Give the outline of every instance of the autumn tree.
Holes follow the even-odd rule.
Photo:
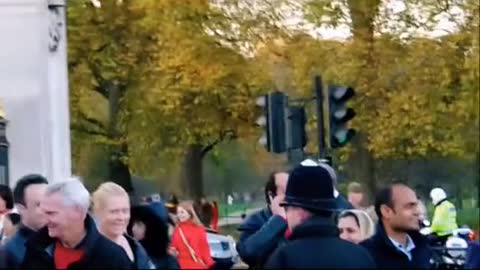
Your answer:
[[[184,182],[183,187],[192,198],[203,196],[202,165],[203,158],[219,143],[226,139],[247,136],[251,134],[255,117],[254,103],[255,97],[263,88],[265,81],[259,74],[263,73],[254,63],[232,49],[225,47],[213,37],[205,33],[205,27],[208,23],[208,16],[210,9],[208,2],[195,1],[182,4],[172,1],[166,3],[158,15],[170,27],[163,27],[157,33],[159,41],[158,50],[152,56],[157,65],[155,69],[146,72],[147,80],[140,90],[141,99],[138,99],[142,108],[138,113],[152,116],[151,121],[165,121],[158,125],[158,129],[147,130],[137,136],[147,136],[152,144],[157,143],[157,147],[172,147],[179,149],[184,158],[182,167]],[[171,134],[163,141],[153,138],[161,132]],[[173,8],[178,12],[170,12]]]
[[[262,69],[233,48],[226,46],[211,31],[222,12],[211,7],[208,1],[145,1],[102,1],[102,8],[94,8],[79,1],[69,7],[70,62],[72,97],[72,127],[77,139],[94,140],[107,148],[111,154],[110,178],[117,181],[129,178],[130,171],[143,173],[144,164],[161,155],[171,155],[170,161],[182,156],[183,188],[190,197],[197,198],[203,195],[202,160],[223,140],[247,136],[253,132],[255,96],[268,85],[268,79]],[[83,149],[77,147],[77,153]]]
[[[183,173],[183,189],[190,197],[197,198],[203,194],[203,161],[207,155],[217,155],[216,146],[223,141],[239,138],[248,144],[254,144],[259,131],[254,128],[255,111],[253,102],[256,96],[277,87],[293,96],[304,97],[311,95],[311,75],[318,72],[323,75],[325,81],[354,86],[359,94],[354,105],[358,114],[353,124],[360,130],[352,151],[354,174],[373,188],[376,184],[376,161],[392,158],[405,159],[433,156],[471,157],[472,148],[478,153],[478,144],[473,138],[478,137],[478,39],[478,4],[474,1],[404,1],[406,9],[395,12],[385,7],[386,1],[354,1],[224,0],[220,1],[125,0],[121,1],[102,1],[102,8],[93,8],[88,1],[74,1],[69,7],[69,56],[74,152],[76,156],[86,149],[82,142],[94,142],[108,149],[110,177],[115,180],[128,179],[130,173],[146,174],[161,167],[180,169]],[[348,25],[353,37],[343,41],[330,41],[316,39],[282,23],[303,7],[308,20],[318,25]],[[432,29],[438,20],[437,14],[448,14],[457,24],[459,30],[439,38],[427,38],[412,34],[411,29]],[[426,18],[415,18],[415,8],[425,10]],[[465,16],[456,16],[452,6],[458,6]]]
[[[457,33],[474,21],[476,6],[472,1],[431,1],[422,2],[405,0],[403,10],[395,11],[387,6],[387,1],[306,1],[306,16],[318,25],[347,25],[350,29],[352,37],[344,42],[346,50],[338,50],[345,55],[338,62],[340,78],[336,77],[338,81],[355,86],[359,93],[355,103],[358,115],[354,123],[360,131],[354,144],[354,161],[351,165],[358,168],[356,175],[373,189],[375,185],[375,160],[389,157],[408,158],[431,155],[462,156],[464,149],[461,145],[466,136],[457,128],[453,116],[462,110],[463,103],[453,96],[461,86],[458,74],[462,74],[466,45],[454,32],[442,38],[420,38],[419,32],[432,30],[438,25],[441,15],[445,15],[457,23]],[[458,17],[455,13],[455,7],[463,10],[463,15]]]
[[[125,97],[127,92],[131,91],[138,80],[138,67],[143,65],[150,52],[150,45],[154,43],[149,33],[140,28],[138,14],[129,8],[129,1],[101,1],[102,6],[95,8],[90,1],[74,1],[69,3],[67,15],[69,44],[68,51],[71,97],[72,131],[74,138],[74,159],[83,148],[81,141],[88,141],[103,145],[108,154],[108,178],[118,182],[128,190],[131,190],[130,169],[128,165],[128,143],[123,124],[128,122],[128,107]]]

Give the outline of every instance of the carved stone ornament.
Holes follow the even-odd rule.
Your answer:
[[[4,108],[3,103],[0,97],[0,119],[5,119],[6,117],[6,113]]]
[[[52,52],[56,52],[57,49],[62,38],[64,23],[63,13],[61,11],[64,7],[65,6],[55,5],[49,5],[49,25],[48,29],[49,33],[49,51]]]

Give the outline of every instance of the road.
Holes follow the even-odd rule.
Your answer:
[[[241,211],[232,213],[232,214],[227,217],[221,218],[219,221],[219,227],[224,226],[232,225],[241,224],[243,220],[241,216],[243,215],[241,214],[246,214],[246,216],[247,216],[261,209],[262,209],[262,207],[258,207],[256,208],[248,209],[245,211]]]
[[[262,207],[258,207],[256,208],[252,208],[245,211],[241,211],[235,212],[228,216],[229,217],[221,218],[219,221],[219,227],[232,225],[236,225],[241,224],[243,220],[241,216],[244,214],[247,216],[261,209],[262,209]],[[239,262],[232,267],[232,269],[248,269],[248,265],[242,262]]]

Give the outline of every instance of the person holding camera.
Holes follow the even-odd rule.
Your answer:
[[[249,269],[261,269],[270,256],[276,248],[284,243],[288,234],[285,209],[279,205],[285,199],[285,192],[288,180],[288,174],[284,172],[273,172],[265,186],[265,195],[267,206],[247,217],[238,229],[240,236],[237,246],[237,250],[242,260],[249,265]]]

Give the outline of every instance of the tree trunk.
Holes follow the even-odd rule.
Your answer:
[[[120,90],[118,86],[111,84],[109,87],[108,95],[109,107],[109,122],[108,131],[111,137],[116,137],[118,136],[117,125],[118,119],[118,115],[120,104]]]
[[[129,165],[122,161],[121,157],[125,154],[116,152],[111,152],[109,164],[109,180],[114,182],[123,187],[129,193],[133,191],[133,189],[129,167]]]
[[[110,156],[109,165],[109,180],[121,185],[127,192],[133,191],[133,187],[131,179],[131,176],[128,164],[124,161],[127,156],[128,158],[128,144],[124,142],[119,145],[109,147]],[[112,84],[108,86],[109,117],[108,134],[111,139],[115,141],[121,140],[121,136],[118,130],[118,123],[121,94],[121,89],[117,86]]]
[[[420,193],[422,198],[429,198],[429,192],[431,188],[432,184],[432,177],[430,177],[430,160],[426,157],[424,157],[422,162],[423,172],[421,181],[423,182],[419,185],[421,187],[420,190],[417,190],[417,193]]]
[[[202,152],[203,148],[201,144],[188,145],[185,153],[182,170],[182,187],[189,199],[198,200],[202,198],[203,194],[203,156]]]
[[[362,133],[358,133],[356,137],[353,141],[354,153],[350,160],[350,165],[353,170],[355,176],[359,182],[363,183],[366,187],[371,199],[377,187],[376,176],[376,170],[375,163],[373,157],[366,147],[367,144],[366,139],[367,139],[366,135]]]
[[[455,185],[455,189],[457,204],[456,203],[457,209],[462,210],[463,208],[463,193],[460,184],[457,182]]]
[[[480,172],[479,168],[480,164],[480,152],[477,152],[475,160],[476,160],[473,165],[474,171],[475,171],[474,178],[475,176],[474,183],[477,183],[476,191],[476,193],[474,188],[471,190],[473,190],[473,194],[472,199],[473,197],[475,201],[476,199],[476,206],[473,206],[480,208],[480,200],[478,196],[478,195],[480,192],[480,185],[477,184],[480,183]]]
[[[381,0],[349,0],[347,2],[352,23],[351,29],[353,34],[353,39],[357,46],[357,50],[356,54],[358,59],[364,63],[358,71],[358,77],[357,84],[364,89],[371,89],[374,85],[376,78],[377,70],[374,53],[374,32],[375,28],[374,24],[380,4]],[[357,160],[361,162],[357,167],[361,182],[366,183],[371,195],[376,190],[377,184],[375,171],[376,167],[374,156],[368,149],[368,134],[364,132],[359,132],[357,136],[360,137],[355,141],[354,146],[357,156]],[[375,112],[375,104],[371,104],[371,98],[368,100],[361,95],[358,104],[362,104],[364,111],[369,108]],[[367,104],[361,100],[369,101]]]
[[[412,172],[411,174],[412,166],[412,162],[410,157],[406,157],[405,177],[405,179],[404,181],[411,185],[413,184],[412,177]]]

